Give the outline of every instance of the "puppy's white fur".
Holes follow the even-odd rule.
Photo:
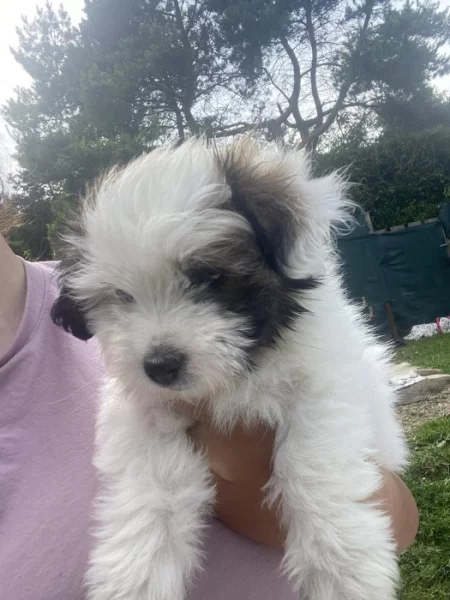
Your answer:
[[[283,566],[295,586],[307,600],[394,600],[398,572],[389,519],[380,509],[363,502],[381,486],[378,464],[397,472],[405,464],[405,444],[393,412],[394,394],[389,385],[389,352],[377,342],[343,291],[330,231],[349,217],[344,186],[337,175],[315,180],[310,175],[308,160],[301,154],[245,142],[240,151],[243,168],[253,168],[256,174],[283,171],[289,179],[297,234],[285,265],[290,277],[321,277],[320,286],[301,295],[305,311],[274,346],[260,350],[253,370],[246,367],[245,319],[221,312],[213,302],[198,303],[186,294],[187,282],[180,265],[219,239],[232,245],[236,235],[249,235],[250,223],[236,212],[219,208],[230,192],[218,166],[216,154],[203,141],[192,141],[176,149],[160,149],[105,178],[84,203],[81,232],[66,240],[78,257],[63,279],[72,297],[84,304],[90,329],[100,340],[110,374],[102,396],[98,425],[95,465],[101,477],[101,492],[96,504],[97,530],[87,578],[89,600],[183,600],[202,557],[201,534],[215,495],[204,457],[193,451],[185,432],[190,423],[170,410],[173,398],[193,403],[206,399],[218,427],[229,428],[240,418],[250,425],[262,421],[277,429],[272,478],[267,486],[267,502],[281,501],[281,518],[288,531]],[[190,385],[179,390],[160,388],[146,377],[141,364],[148,349],[168,340],[189,355]],[[117,287],[134,297],[134,302],[122,303],[113,294]],[[246,274],[246,256],[241,256],[234,268]]]

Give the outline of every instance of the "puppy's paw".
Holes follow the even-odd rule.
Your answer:
[[[359,553],[355,548],[346,553],[346,544],[335,540],[337,546],[342,546],[337,553],[331,545],[318,544],[310,556],[305,556],[304,549],[297,556],[293,548],[285,557],[284,566],[286,572],[292,581],[295,589],[301,591],[301,598],[305,597],[309,600],[395,600],[399,575],[397,561],[390,543],[379,546],[374,545],[369,549],[370,544],[361,545]]]
[[[151,559],[145,572],[136,573],[130,572],[128,578],[124,572],[118,577],[113,567],[109,572],[94,566],[89,571],[87,600],[184,600],[186,595],[182,568],[173,561],[164,559]]]

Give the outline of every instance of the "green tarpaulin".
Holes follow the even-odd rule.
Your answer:
[[[406,335],[413,325],[432,322],[438,317],[450,315],[450,261],[445,236],[445,232],[450,238],[450,205],[444,205],[439,212],[439,221],[405,228],[399,231],[388,233],[369,233],[366,224],[361,222],[350,235],[341,237],[337,241],[339,251],[343,261],[345,279],[350,296],[357,302],[362,302],[373,323],[381,335],[391,335],[386,310],[386,303],[390,303],[395,321],[400,335]]]

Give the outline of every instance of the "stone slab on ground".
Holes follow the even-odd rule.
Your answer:
[[[407,363],[395,364],[391,380],[391,384],[397,389],[398,399],[396,411],[403,428],[407,434],[413,433],[415,428],[430,420],[442,417],[450,417],[450,376],[443,374],[440,370],[434,369],[416,368]]]
[[[435,396],[445,390],[450,389],[450,375],[440,374],[434,374],[422,378],[419,380],[398,390],[398,404],[401,405],[414,403],[426,400],[431,396]]]
[[[407,363],[394,364],[393,374],[390,381],[396,390],[398,395],[398,399],[397,403],[400,405],[413,403],[422,401],[431,396],[435,396],[443,391],[448,389],[450,394],[450,375],[444,374],[438,369],[431,369],[415,367]]]
[[[441,369],[429,368],[417,368],[416,371],[418,375],[425,377],[425,376],[443,374],[443,372]]]
[[[417,368],[406,362],[394,364],[392,374],[390,381],[394,388],[399,392],[404,389],[423,380],[425,376],[418,374]]]

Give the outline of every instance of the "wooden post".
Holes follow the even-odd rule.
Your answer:
[[[369,233],[373,234],[374,232],[373,224],[371,218],[369,211],[364,213],[365,217],[365,220],[368,227]]]
[[[399,335],[392,309],[391,302],[386,302],[384,306],[387,317],[391,334],[395,342],[403,344],[403,341],[400,335]]]

